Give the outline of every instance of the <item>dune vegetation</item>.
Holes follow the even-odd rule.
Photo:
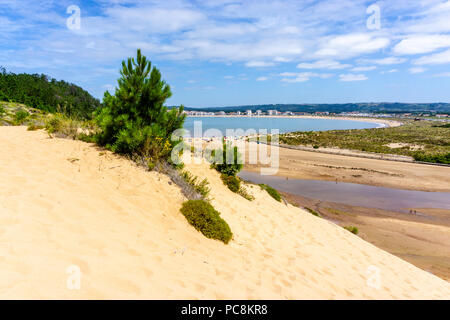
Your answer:
[[[279,140],[281,144],[311,146],[317,148],[321,147],[346,149],[387,154],[395,154],[413,157],[416,161],[421,161],[441,163],[450,163],[450,129],[448,125],[443,125],[434,121],[405,121],[402,126],[394,127],[370,129],[340,130],[335,130],[319,132],[295,132],[280,135]]]

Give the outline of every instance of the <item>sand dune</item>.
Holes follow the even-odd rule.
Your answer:
[[[192,174],[208,178],[212,188],[212,202],[229,224],[235,237],[228,245],[205,238],[187,223],[179,211],[184,198],[178,188],[164,175],[144,171],[126,160],[83,142],[49,138],[45,132],[29,132],[23,127],[0,127],[0,297],[1,298],[51,298],[74,299],[82,298],[195,299],[259,299],[408,298],[419,299],[450,298],[450,284],[370,244],[341,228],[292,206],[276,202],[257,186],[248,189],[257,198],[250,202],[228,190],[222,183],[217,173],[205,165],[187,165]],[[82,269],[81,288],[73,291],[67,288],[67,268],[74,265]]]

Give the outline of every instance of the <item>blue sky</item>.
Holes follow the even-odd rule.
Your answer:
[[[141,48],[143,52],[161,71],[165,80],[171,85],[173,94],[167,104],[174,105],[183,104],[190,107],[210,107],[253,104],[288,103],[328,103],[393,101],[402,102],[450,102],[450,1],[424,0],[367,1],[347,0],[314,1],[310,0],[281,1],[247,0],[198,0],[134,1],[130,0],[98,1],[50,1],[0,0],[0,65],[13,72],[42,73],[80,85],[100,99],[105,90],[113,90],[117,82],[121,59],[135,55],[136,48]],[[67,13],[67,8],[72,5],[80,7],[80,28],[69,28],[66,21],[75,12]]]

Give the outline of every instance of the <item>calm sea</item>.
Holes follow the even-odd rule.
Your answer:
[[[190,132],[190,136],[194,136],[194,122],[201,121],[201,129],[204,136],[217,136],[218,134],[208,129],[215,129],[220,131],[222,135],[226,135],[226,129],[242,129],[246,131],[253,128],[257,131],[260,129],[267,129],[269,134],[271,129],[278,129],[280,133],[299,131],[320,131],[344,129],[360,129],[381,127],[378,123],[349,120],[327,119],[284,118],[265,117],[187,117],[185,123],[184,128]],[[209,132],[204,131],[209,130]]]

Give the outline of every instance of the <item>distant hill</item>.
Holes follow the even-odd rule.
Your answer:
[[[450,103],[348,103],[344,104],[278,104],[256,105],[235,106],[225,107],[203,108],[193,108],[185,107],[185,110],[192,111],[198,111],[215,112],[222,111],[231,112],[251,110],[254,111],[259,110],[264,111],[271,110],[299,112],[306,112],[310,113],[315,112],[328,112],[335,113],[356,111],[366,113],[403,113],[407,112],[416,113],[428,112],[439,113],[450,113]]]
[[[0,68],[0,101],[5,101],[21,103],[34,108],[44,110],[50,112],[60,112],[70,116],[81,118],[90,118],[93,111],[100,106],[100,101],[92,96],[80,87],[74,84],[63,81],[58,81],[44,74],[18,74],[7,72],[4,68]]]

